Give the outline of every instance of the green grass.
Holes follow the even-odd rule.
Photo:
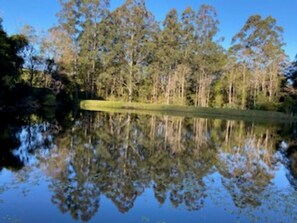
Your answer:
[[[267,122],[297,122],[297,116],[291,116],[287,114],[279,112],[268,111],[252,110],[244,110],[221,108],[210,108],[189,106],[173,105],[156,104],[134,103],[121,102],[111,101],[87,100],[80,101],[80,108],[84,110],[95,111],[122,112],[127,112],[143,114],[168,115],[176,116],[195,117],[213,118],[226,119],[239,120]]]

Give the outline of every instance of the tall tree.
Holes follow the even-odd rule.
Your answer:
[[[86,97],[93,97],[95,92],[97,93],[96,81],[98,74],[100,57],[99,50],[101,43],[102,36],[99,27],[108,14],[109,0],[87,0],[83,1],[75,0],[60,0],[62,9],[58,15],[59,17],[60,25],[64,33],[66,33],[71,42],[72,50],[74,59],[71,63],[72,71],[71,69],[70,75],[74,76],[75,81],[86,93]]]
[[[44,58],[52,60],[56,63],[57,67],[57,70],[61,73],[65,73],[69,74],[71,73],[73,69],[73,65],[75,61],[75,54],[70,37],[69,36],[61,27],[52,27],[52,28],[48,30],[46,34],[42,40],[41,47],[41,54],[42,52]]]
[[[120,74],[121,73],[123,79],[117,80],[123,82],[120,84],[124,85],[127,90],[128,96],[128,100],[130,103],[137,94],[136,87],[139,86],[147,71],[147,67],[149,63],[149,59],[151,54],[151,49],[149,44],[152,38],[152,34],[156,28],[156,23],[154,17],[147,9],[144,0],[127,0],[114,14],[117,20],[116,25],[112,27],[118,30],[115,37],[118,44],[116,50],[118,51],[117,56],[122,61]]]
[[[86,93],[90,91],[91,95],[86,95],[87,99],[89,97],[93,98],[94,94],[97,91],[96,80],[98,76],[98,71],[100,62],[99,53],[99,49],[102,43],[102,39],[103,35],[100,33],[101,29],[99,29],[100,23],[105,20],[108,14],[109,0],[86,0],[81,2],[80,10],[83,21],[81,21],[81,27],[82,31],[79,38],[80,54],[79,52],[80,59],[81,71],[82,79],[84,79],[84,86]]]
[[[247,21],[239,33],[234,36],[232,40],[232,49],[237,57],[238,62],[242,63],[244,67],[242,74],[243,78],[241,79],[245,80],[247,71],[251,73],[251,79],[248,88],[249,91],[247,107],[256,107],[266,103],[278,102],[282,71],[282,66],[286,58],[286,56],[282,48],[284,44],[282,37],[283,28],[277,25],[275,19],[270,16],[263,18],[259,15],[252,15]],[[246,93],[241,95],[245,97]]]
[[[194,98],[194,106],[200,106],[207,107],[210,103],[211,91],[211,87],[214,81],[220,73],[224,64],[225,60],[224,52],[221,46],[214,39],[218,31],[218,26],[219,22],[217,18],[217,14],[215,8],[211,6],[207,5],[202,5],[197,13],[196,18],[196,25],[195,29],[196,39],[197,42],[195,51],[196,51],[193,63],[194,64],[193,81],[193,85],[195,95]]]
[[[159,63],[160,61],[159,67],[162,73],[161,80],[162,87],[165,94],[165,99],[167,104],[171,103],[172,101],[175,88],[174,73],[180,61],[181,55],[180,56],[181,50],[181,43],[182,27],[180,22],[179,22],[177,10],[173,9],[166,15],[163,25],[163,30],[161,34],[161,43],[162,45],[159,50]]]
[[[179,99],[180,104],[185,104],[186,100],[185,100],[187,95],[186,91],[188,87],[189,78],[192,73],[193,60],[195,53],[195,43],[196,45],[195,36],[195,13],[191,7],[187,7],[182,13],[181,18],[182,31],[181,29],[181,42],[180,50],[181,50],[180,54],[181,58],[180,59],[180,63],[177,67],[175,72],[176,86],[177,96],[174,97]]]
[[[58,14],[59,22],[60,27],[70,40],[74,59],[69,61],[70,62],[69,67],[71,67],[71,69],[68,74],[76,84],[76,97],[78,97],[79,86],[81,83],[78,78],[79,72],[79,37],[82,30],[81,29],[81,11],[80,13],[81,5],[81,1],[79,0],[60,0],[61,10]]]
[[[122,97],[124,92],[123,85],[124,79],[121,75],[122,65],[124,64],[125,52],[123,51],[122,44],[121,32],[119,28],[121,24],[121,18],[118,14],[121,8],[116,9],[116,10],[109,14],[107,18],[101,23],[99,27],[102,31],[103,35],[103,42],[99,50],[101,53],[101,57],[102,71],[100,76],[98,80],[99,90],[99,94],[105,98],[118,98]]]

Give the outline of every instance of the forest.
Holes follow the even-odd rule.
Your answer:
[[[61,9],[57,14],[59,24],[40,34],[33,26],[26,25],[21,29],[19,34],[10,36],[5,31],[5,27],[0,26],[0,111],[43,108],[47,106],[68,105],[82,99],[99,99],[103,100],[165,104],[189,105],[199,107],[271,110],[295,114],[297,103],[297,60],[290,61],[284,50],[283,29],[272,16],[251,15],[234,36],[228,50],[222,46],[223,37],[218,36],[220,22],[215,8],[210,5],[201,5],[197,11],[189,7],[179,14],[176,9],[170,10],[163,21],[157,21],[152,13],[147,8],[144,0],[128,0],[121,6],[111,12],[109,0],[60,0]]]

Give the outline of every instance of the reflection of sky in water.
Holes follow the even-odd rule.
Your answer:
[[[5,191],[1,194],[0,192],[0,198],[3,202],[0,206],[0,222],[46,222],[71,222],[71,217],[68,215],[61,215],[59,209],[52,205],[51,200],[51,194],[48,189],[48,180],[37,170],[34,168],[30,174],[30,179],[22,182],[21,178],[24,176],[17,176],[17,175],[5,170],[2,171],[0,177],[1,181],[1,185],[5,186]]]
[[[283,165],[279,165],[278,171],[276,171],[273,179],[272,182],[273,185],[277,186],[278,189],[286,190],[284,189],[290,190],[291,188],[291,186],[286,176],[286,175],[288,171]]]
[[[42,123],[44,124],[34,124],[30,126],[25,126],[21,128],[21,129],[16,135],[17,138],[20,143],[20,146],[13,151],[14,155],[19,157],[21,161],[22,161],[27,165],[32,165],[37,163],[38,161],[33,153],[35,149],[41,149],[37,152],[39,152],[41,156],[45,157],[49,155],[49,151],[46,145],[51,145],[53,141],[53,136],[49,134],[45,134],[48,130],[51,124],[47,123]]]
[[[270,190],[259,196],[264,196],[263,203],[260,207],[256,208],[248,207],[242,209],[235,207],[228,192],[221,183],[221,176],[216,172],[204,178],[207,190],[206,192],[208,196],[205,200],[205,205],[198,211],[187,211],[183,205],[175,209],[167,198],[164,204],[160,205],[155,198],[154,191],[151,187],[146,189],[142,195],[137,198],[132,209],[124,214],[119,213],[116,207],[109,198],[105,197],[104,195],[100,197],[100,208],[96,215],[92,218],[90,222],[152,222],[159,223],[164,222],[168,223],[193,222],[277,222],[289,222],[290,218],[280,217],[280,214],[288,208],[294,208],[294,202],[287,207],[282,207],[285,197],[283,191],[284,187],[289,187],[289,183],[284,176],[285,167],[281,166],[272,181],[274,185],[270,186]],[[21,182],[16,175],[4,169],[0,174],[1,182],[1,189],[5,188],[0,198],[4,203],[0,203],[0,222],[43,222],[47,223],[58,222],[73,222],[69,214],[61,214],[58,208],[51,203],[51,198],[52,194],[48,189],[49,179],[45,178],[39,170],[33,169],[30,175],[29,181]],[[269,211],[269,207],[273,204],[277,205]]]

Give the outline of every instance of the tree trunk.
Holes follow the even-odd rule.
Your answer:
[[[167,86],[166,99],[166,103],[169,104],[170,102],[170,95],[171,81],[171,76],[169,76],[168,85]]]
[[[182,84],[181,89],[181,95],[182,105],[184,105],[184,87],[185,83],[185,79],[184,75],[182,79],[182,83],[181,86]]]
[[[129,73],[128,88],[128,101],[129,103],[132,102],[132,96],[133,92],[132,87],[133,82],[132,84],[133,74],[133,62],[131,59],[131,62],[129,64]]]
[[[232,107],[232,84],[230,83],[229,82],[228,95],[229,107]]]
[[[242,84],[243,82],[242,86],[243,84],[242,88],[241,105],[241,109],[245,109],[246,107],[246,102],[245,104],[246,98],[245,99],[246,95],[246,86],[247,88],[246,83],[246,68],[244,64],[243,69],[243,80]]]

